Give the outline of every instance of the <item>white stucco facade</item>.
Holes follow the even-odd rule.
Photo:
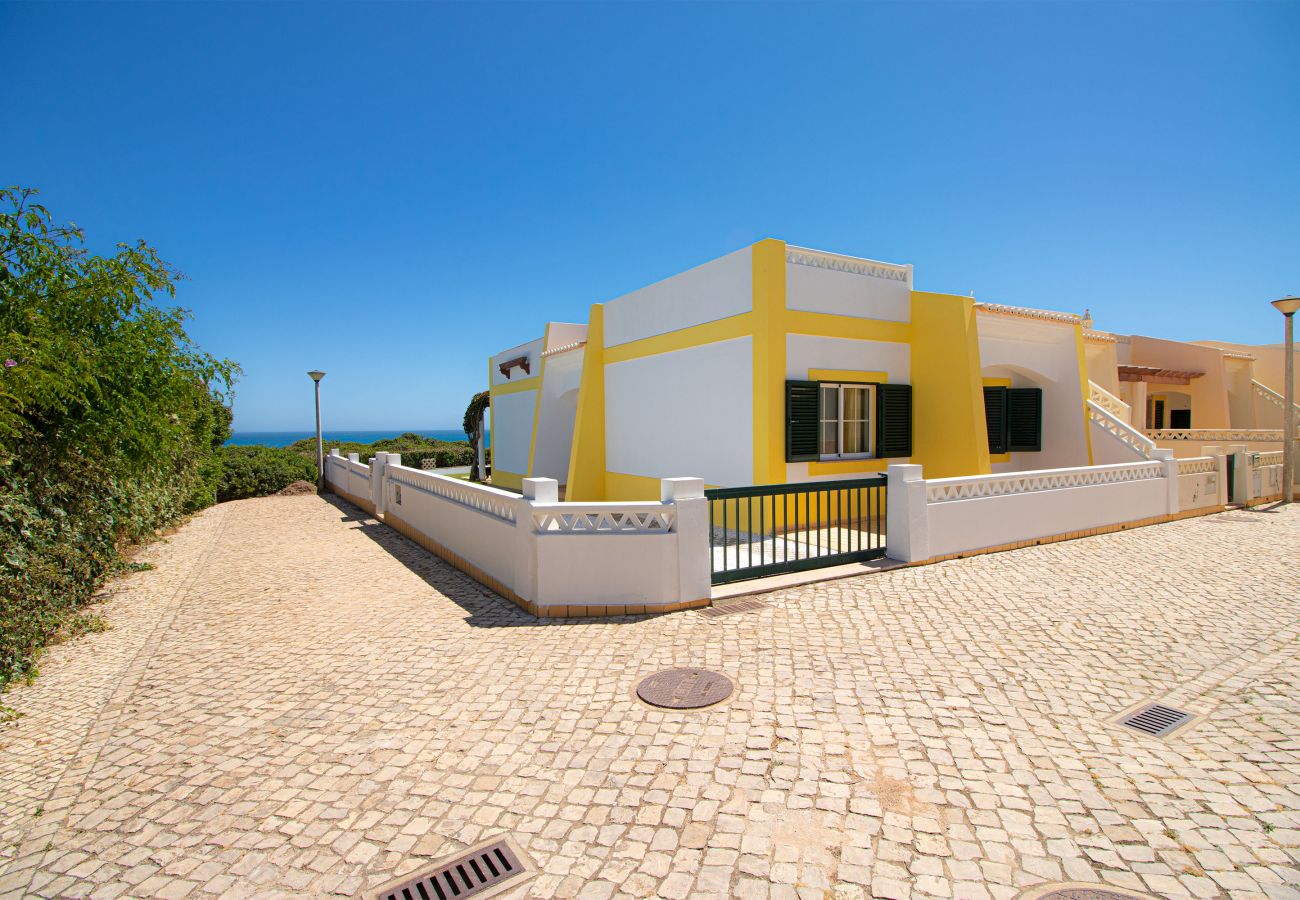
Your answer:
[[[609,364],[605,371],[606,467],[612,473],[658,478],[662,472],[683,471],[716,485],[745,485],[753,482],[752,339],[748,336]]]
[[[748,312],[752,306],[752,257],[750,247],[740,250],[625,295],[605,304],[605,347],[611,347]]]

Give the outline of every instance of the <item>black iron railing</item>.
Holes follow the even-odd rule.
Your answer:
[[[885,529],[886,476],[878,475],[860,479],[709,489],[705,493],[709,503],[712,580],[714,584],[841,564],[885,555]]]

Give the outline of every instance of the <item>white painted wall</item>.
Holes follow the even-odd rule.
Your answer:
[[[753,484],[753,449],[752,338],[744,337],[607,365],[605,371],[606,415],[606,468],[610,472],[651,477],[666,477],[685,472],[703,478],[707,484],[725,486]]]
[[[910,345],[901,343],[859,340],[794,334],[786,334],[786,379],[807,379],[811,369],[825,369],[871,371],[884,371],[891,383],[910,383]]]
[[[1151,518],[1179,511],[1176,462],[1171,459],[1107,466],[1092,466],[921,481],[921,467],[913,465],[889,465],[888,552],[893,559],[915,561]]]
[[[982,377],[1009,378],[1013,387],[1037,387],[1043,390],[1042,451],[1035,453],[1012,453],[1009,463],[994,464],[993,472],[1024,471],[1089,465],[1087,424],[1082,403],[1088,374],[1080,371],[1075,329],[1072,324],[976,312]]]
[[[580,348],[547,357],[541,393],[536,442],[531,476],[554,478],[561,483],[566,482],[576,414],[584,349]]]
[[[382,481],[382,517],[391,522],[396,519],[472,565],[525,600],[544,606],[594,605],[613,606],[691,602],[707,599],[710,593],[708,510],[700,478],[664,479],[659,502],[577,504],[556,502],[557,483],[549,479],[524,479],[522,495],[402,466],[389,461],[378,476]],[[343,478],[347,463],[331,464],[327,470]]]
[[[385,514],[396,517],[512,589],[516,582],[516,547],[514,518],[519,500],[518,495],[499,489],[401,466],[387,466],[385,472]],[[401,503],[397,502],[396,487],[401,491]]]
[[[491,444],[494,469],[517,474],[527,474],[538,391],[534,389],[495,396],[492,402],[493,414]]]
[[[752,308],[752,250],[747,247],[628,294],[604,304],[605,347],[609,347],[745,313]]]
[[[496,385],[513,383],[529,377],[538,376],[541,370],[541,354],[543,350],[544,337],[533,340],[501,352],[494,355],[491,360],[491,384]],[[509,379],[502,375],[499,369],[499,363],[521,356],[528,356],[530,372],[526,373],[519,367],[511,368]]]
[[[570,323],[552,322],[548,324],[545,350],[550,350],[571,345],[576,342],[585,341],[587,336],[588,326],[583,323]]]
[[[793,247],[787,249],[787,308],[863,318],[905,322],[910,321],[911,267],[831,254]]]

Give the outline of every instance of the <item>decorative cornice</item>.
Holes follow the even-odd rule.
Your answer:
[[[587,342],[582,340],[548,350],[544,351],[541,355],[545,358],[573,350],[584,346]]]
[[[1251,354],[1242,352],[1225,350],[1221,352],[1225,358],[1242,360],[1255,361],[1256,357]]]
[[[1114,334],[1086,329],[1082,332],[1085,340],[1096,342],[1117,343],[1118,339]]]
[[[899,266],[872,261],[821,253],[814,251],[804,251],[787,248],[786,261],[793,264],[844,272],[902,282],[908,282],[908,271],[906,266]]]
[[[978,302],[974,305],[977,311],[1003,315],[1073,324],[1083,324],[1083,317],[1076,314],[1040,309],[1018,307],[1001,304]]]

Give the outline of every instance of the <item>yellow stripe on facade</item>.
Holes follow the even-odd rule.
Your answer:
[[[492,472],[491,481],[492,486],[512,490],[522,490],[522,481],[525,476],[520,473],[514,473],[508,472],[494,468]]]
[[[540,388],[541,380],[541,374],[516,381],[512,381],[502,384],[495,384],[490,387],[490,395],[496,395],[516,393]]]
[[[783,318],[785,332],[793,334],[900,343],[911,343],[913,339],[913,327],[911,323],[872,319],[797,310],[786,310]]]
[[[606,348],[604,352],[606,365],[638,358],[686,349],[717,342],[746,336],[750,334],[752,317],[750,313],[742,313],[737,315],[666,333],[645,338]]]
[[[1079,376],[1081,389],[1083,425],[1088,457],[1088,465],[1093,465],[1093,452],[1091,440],[1091,420],[1089,414],[1088,404],[1090,397],[1090,390],[1083,330],[1081,323],[1074,326],[1077,352]]]

